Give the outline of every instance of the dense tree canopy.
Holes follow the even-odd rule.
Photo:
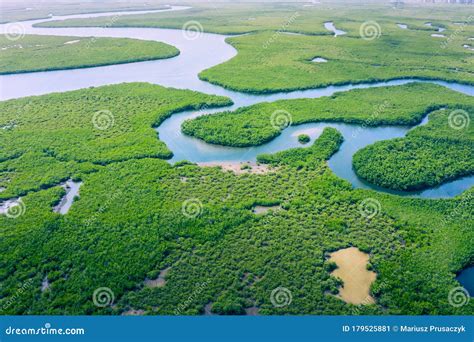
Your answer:
[[[146,138],[152,126],[175,111],[204,104],[222,105],[229,100],[196,93],[142,84],[130,84],[2,102],[7,124],[15,118],[15,125],[2,131],[1,185],[6,188],[1,197],[21,195],[25,211],[16,218],[0,215],[0,245],[2,256],[0,263],[0,306],[2,314],[120,314],[133,309],[149,314],[202,314],[207,310],[219,314],[241,314],[253,308],[264,314],[473,314],[474,302],[459,308],[449,305],[448,292],[457,285],[454,273],[472,262],[474,240],[472,202],[472,191],[454,199],[442,200],[409,199],[370,191],[353,190],[349,183],[335,176],[324,161],[336,150],[341,138],[337,131],[329,129],[308,148],[302,148],[290,156],[284,153],[266,157],[278,162],[278,172],[239,175],[216,168],[203,168],[184,161],[173,166],[158,158],[169,155],[156,153],[159,140]],[[333,295],[341,284],[331,273],[333,266],[327,262],[328,253],[352,245],[370,254],[370,263],[378,278],[371,288],[377,303],[358,307],[344,302]],[[72,175],[79,176],[83,182],[80,193],[68,214],[60,215],[51,211],[65,191],[52,183]],[[108,107],[115,116],[115,125],[107,130],[95,132],[90,121],[93,111]],[[279,307],[272,306],[271,293],[278,286],[290,290],[293,299],[290,305]],[[103,287],[112,290],[114,300],[103,308],[94,304],[94,292]],[[108,142],[111,149],[86,157],[84,147],[98,139]],[[143,144],[134,143],[134,149],[117,149],[125,140],[119,137],[129,132],[144,138]],[[154,278],[169,266],[165,286],[149,287],[143,281]],[[258,204],[278,204],[281,209],[256,216],[251,209]],[[360,207],[369,200],[380,204],[375,214],[368,217]],[[65,112],[57,110],[60,103]]]

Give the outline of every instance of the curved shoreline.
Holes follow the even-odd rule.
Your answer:
[[[100,67],[106,66],[127,64],[134,63],[152,61],[171,58],[178,56],[181,53],[178,51],[177,53],[169,56],[145,58],[139,59],[140,58],[130,60],[126,60],[114,62],[107,62],[94,64],[84,65],[71,66],[67,67],[55,67],[39,69],[27,70],[22,70],[11,72],[0,72],[0,76],[3,75],[13,75],[34,73],[41,72],[45,72],[67,70],[84,69]]]
[[[288,93],[296,91],[302,91],[316,89],[322,89],[334,86],[346,86],[365,85],[376,84],[384,82],[409,80],[434,83],[432,82],[443,82],[460,85],[474,86],[474,81],[471,82],[467,81],[458,80],[443,78],[417,77],[408,76],[404,77],[397,77],[381,79],[375,79],[355,81],[346,81],[310,86],[305,86],[294,88],[283,88],[263,90],[241,89],[223,84],[222,83],[209,80],[199,74],[198,76],[201,80],[221,87],[232,91],[245,93],[255,95],[269,95],[279,93]]]
[[[44,34],[81,37],[116,37],[160,41],[174,46],[183,52],[174,58],[134,63],[117,64],[93,68],[87,67],[43,72],[3,75],[0,80],[4,77],[9,81],[19,79],[19,83],[11,87],[17,89],[22,89],[19,97],[7,93],[6,98],[11,98],[46,94],[109,84],[139,81],[159,84],[166,87],[183,88],[228,97],[235,103],[226,109],[231,110],[261,102],[272,102],[280,99],[311,98],[332,95],[333,93],[353,89],[405,84],[417,81],[439,84],[456,91],[474,96],[474,87],[460,82],[404,77],[385,81],[353,82],[316,88],[312,87],[296,89],[286,92],[276,90],[266,93],[245,93],[227,89],[201,80],[197,75],[206,69],[224,62],[237,55],[237,50],[225,41],[229,36],[211,33],[204,33],[195,41],[184,39],[182,30],[151,28],[119,28],[113,27],[91,28],[33,28],[34,21],[29,21],[28,34]],[[307,123],[287,128],[284,132],[264,145],[264,151],[254,147],[246,148],[230,148],[218,145],[210,145],[200,140],[181,134],[181,124],[186,119],[222,111],[222,108],[216,109],[205,108],[198,110],[187,110],[175,113],[163,121],[155,128],[160,138],[174,154],[169,162],[174,162],[186,159],[193,162],[253,161],[257,153],[271,153],[297,146],[292,146],[291,134],[303,128],[321,130],[326,127],[333,127],[347,134],[356,127],[369,135],[363,143],[353,141],[354,146],[344,143],[342,149],[349,149],[347,153],[354,153],[351,148],[357,150],[376,141],[405,136],[406,132],[413,127],[361,127],[360,125],[322,122],[316,123]],[[457,196],[474,184],[474,177],[458,179],[446,184],[420,192],[399,192],[382,189],[372,184],[368,185],[356,176],[352,168],[352,157],[347,161],[347,155],[339,151],[329,161],[329,166],[336,175],[351,182],[354,188],[363,188],[395,194],[429,198],[441,198]],[[103,12],[96,16],[111,16],[114,12]],[[454,186],[454,190],[449,187],[460,182],[464,187]],[[78,15],[60,17],[64,20]],[[45,90],[43,83],[47,78],[48,83]],[[221,51],[218,56],[211,51]],[[36,90],[32,84],[40,85]]]
[[[44,17],[35,17],[22,20],[12,21],[6,21],[0,22],[0,25],[7,24],[15,23],[19,23],[27,21],[38,20],[45,20],[50,19],[50,16],[46,16]],[[87,10],[83,12],[78,12],[69,14],[65,14],[64,16],[69,15],[84,15],[93,14],[108,13],[103,10],[97,10],[87,11]],[[171,9],[172,5],[163,5],[162,7],[158,6],[155,8],[150,8],[146,10],[153,11],[162,11]],[[127,12],[141,12],[144,10],[140,9],[121,9],[123,10],[118,9],[118,10],[113,11],[114,13]]]

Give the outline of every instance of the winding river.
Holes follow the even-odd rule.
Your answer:
[[[126,82],[148,82],[165,86],[199,91],[206,93],[230,97],[235,104],[225,109],[231,110],[265,101],[269,102],[282,99],[313,98],[331,95],[336,92],[347,91],[352,89],[399,85],[419,81],[414,79],[397,80],[368,84],[336,86],[300,91],[259,95],[241,93],[233,91],[199,80],[198,72],[224,62],[235,56],[237,51],[224,41],[228,36],[201,32],[195,39],[190,39],[182,30],[149,28],[115,28],[105,27],[83,28],[46,28],[32,27],[37,23],[52,20],[63,20],[71,18],[84,18],[182,10],[189,8],[182,6],[173,6],[169,9],[153,11],[100,13],[65,16],[0,25],[0,33],[6,33],[10,25],[17,25],[27,34],[55,35],[81,37],[118,37],[160,41],[177,47],[181,53],[174,58],[152,61],[79,69],[7,75],[0,76],[0,99],[4,100],[54,92],[61,92],[89,87]],[[352,156],[357,150],[374,142],[403,136],[413,127],[397,127],[391,126],[371,128],[345,124],[312,123],[289,127],[279,136],[267,144],[250,148],[234,148],[208,144],[200,140],[181,134],[181,125],[184,120],[207,114],[218,112],[223,109],[209,109],[198,111],[187,111],[176,114],[163,122],[157,129],[160,139],[175,153],[170,163],[185,159],[194,162],[228,162],[255,161],[258,154],[275,152],[293,147],[300,147],[296,137],[303,132],[310,135],[312,139],[316,139],[325,127],[334,127],[343,134],[345,140],[340,149],[329,161],[329,165],[335,174],[351,182],[354,187],[370,189],[404,195],[428,198],[443,198],[457,195],[474,185],[474,176],[462,178],[422,192],[399,192],[382,189],[361,180],[356,176],[352,168]],[[474,95],[474,86],[436,81],[422,81],[435,83],[465,94]]]

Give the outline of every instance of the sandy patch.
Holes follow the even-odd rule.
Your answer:
[[[50,289],[50,284],[48,279],[47,276],[43,279],[41,287],[41,291],[43,292],[49,289]]]
[[[370,304],[376,302],[369,293],[371,285],[376,278],[376,273],[367,270],[366,266],[369,260],[369,255],[360,251],[357,247],[353,247],[339,250],[330,254],[330,260],[336,263],[338,268],[332,272],[332,275],[343,280],[344,284],[339,292],[338,297],[349,303],[356,304]]]
[[[71,40],[73,41],[68,41],[64,43],[64,45],[71,44],[75,44],[81,41],[79,40]]]
[[[204,315],[209,316],[215,315],[216,314],[212,313],[212,307],[213,303],[211,302],[209,302],[209,303],[205,305],[204,310]]]
[[[122,316],[137,316],[144,315],[145,311],[143,310],[139,310],[131,309],[122,313]]]
[[[259,308],[255,306],[251,306],[253,307],[245,308],[245,311],[246,315],[252,316],[256,316],[259,315]]]
[[[264,214],[269,211],[278,211],[282,209],[281,206],[277,205],[273,206],[264,206],[258,205],[254,207],[253,207],[252,211],[253,213],[258,215],[260,214]]]
[[[8,125],[0,126],[1,129],[8,130],[15,128],[18,125],[14,124],[6,124]]]
[[[197,164],[202,167],[221,167],[222,170],[235,172],[233,173],[238,174],[243,174],[247,173],[258,174],[264,174],[277,170],[267,165],[250,162],[202,162]],[[245,168],[245,165],[249,166]]]
[[[21,44],[17,44],[15,45],[5,46],[0,49],[2,50],[6,50],[10,49],[15,48],[23,49],[23,46]]]
[[[146,279],[144,282],[145,286],[149,287],[150,288],[161,287],[165,286],[166,282],[166,276],[171,269],[171,266],[160,271],[160,273],[156,279]]]
[[[83,182],[75,182],[71,179],[61,184],[60,184],[66,191],[66,193],[57,205],[53,208],[53,212],[59,213],[63,215],[67,214],[71,207],[74,202],[76,196],[79,197],[79,190]]]
[[[0,202],[0,215],[6,215],[9,211],[9,209],[15,206],[20,206],[20,210],[23,205],[21,201],[21,198],[15,198],[17,199],[12,199],[4,201],[5,202]]]

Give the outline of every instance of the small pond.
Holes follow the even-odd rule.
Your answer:
[[[473,297],[474,293],[474,266],[470,266],[462,271],[456,278],[459,283],[468,291],[471,297]]]

